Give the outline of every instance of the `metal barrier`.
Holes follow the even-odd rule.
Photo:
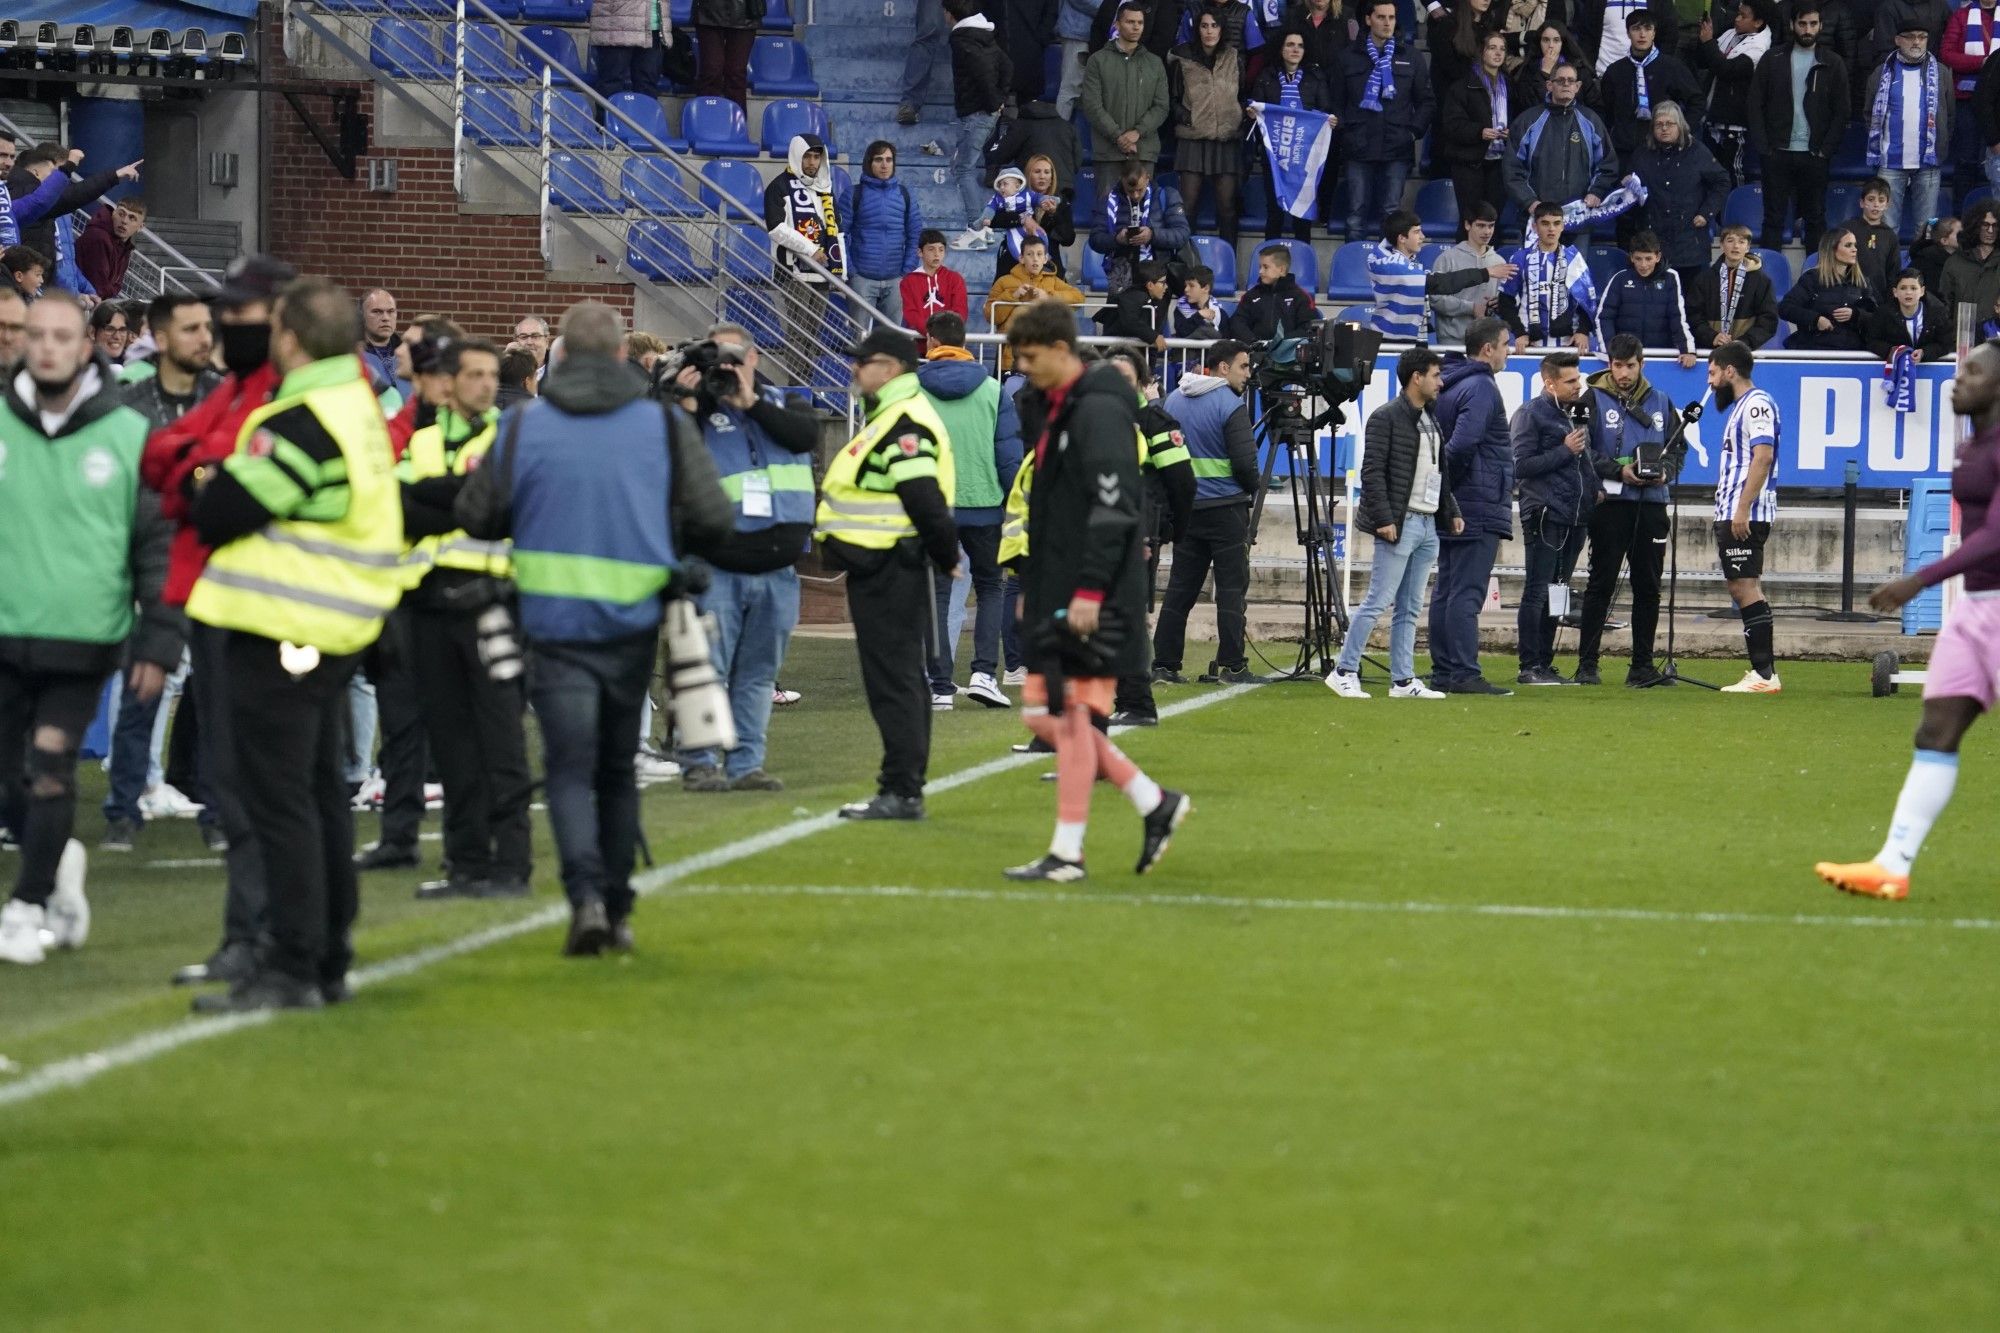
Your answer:
[[[876,322],[899,323],[898,315],[869,308],[854,288],[808,257],[801,277],[778,269],[760,198],[745,198],[744,172],[693,157],[672,138],[656,98],[612,102],[581,79],[573,39],[563,51],[546,31],[533,37],[481,0],[439,0],[433,10],[401,0],[312,0],[292,7],[293,17],[346,59],[370,71],[380,88],[453,139],[455,191],[464,200],[475,161],[493,173],[496,184],[538,196],[544,261],[556,260],[558,233],[612,262],[618,273],[694,329],[722,320],[742,324],[764,351],[764,366],[832,409],[848,410],[849,367],[842,353]],[[349,25],[368,24],[364,38]]]

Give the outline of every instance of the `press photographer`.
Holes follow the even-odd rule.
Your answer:
[[[1525,564],[1525,584],[1517,619],[1520,668],[1516,683],[1535,687],[1573,684],[1553,669],[1553,644],[1558,617],[1550,612],[1550,584],[1567,581],[1581,547],[1599,485],[1589,454],[1591,404],[1587,401],[1577,352],[1560,350],[1541,359],[1542,392],[1515,411],[1511,423]]]
[[[714,337],[685,346],[671,385],[680,405],[693,415],[734,510],[732,531],[707,558],[714,568],[708,588],[694,599],[715,624],[712,647],[715,670],[729,693],[737,745],[720,756],[714,749],[688,749],[679,754],[685,788],[694,792],[782,791],[782,782],[765,771],[766,737],[774,689],[799,611],[800,590],[793,564],[809,543],[816,497],[811,463],[819,427],[812,414],[778,406],[756,393],[756,347],[736,329],[720,329]]]
[[[1667,447],[1676,419],[1674,405],[1644,377],[1644,349],[1636,335],[1622,334],[1610,341],[1609,367],[1587,381],[1593,410],[1590,426],[1590,461],[1600,484],[1600,500],[1589,516],[1590,573],[1583,599],[1576,684],[1600,685],[1599,654],[1602,634],[1621,568],[1629,563],[1632,590],[1631,657],[1625,683],[1630,688],[1648,688],[1665,682],[1653,661],[1663,567],[1669,533],[1668,487],[1680,464],[1679,449],[1669,458]]]

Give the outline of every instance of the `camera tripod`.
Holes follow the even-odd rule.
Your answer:
[[[1315,419],[1304,418],[1297,395],[1281,391],[1259,392],[1254,432],[1263,456],[1261,481],[1249,523],[1253,543],[1279,458],[1286,459],[1289,493],[1294,509],[1296,538],[1304,554],[1304,622],[1298,659],[1291,670],[1276,677],[1281,680],[1318,680],[1333,669],[1350,622],[1335,560],[1334,502],[1320,468],[1315,438],[1319,426],[1341,420],[1338,407]]]

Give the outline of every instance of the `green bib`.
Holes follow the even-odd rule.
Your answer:
[[[141,456],[149,425],[137,411],[122,407],[75,432],[51,441],[21,420],[0,400],[0,549],[5,551],[5,574],[0,579],[0,636],[100,644],[123,642],[134,620],[130,551]]]

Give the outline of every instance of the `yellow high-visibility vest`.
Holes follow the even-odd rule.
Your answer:
[[[283,517],[214,551],[187,604],[188,616],[201,623],[310,647],[331,655],[355,654],[376,640],[388,613],[396,607],[410,579],[406,569],[401,502],[390,441],[380,407],[354,356],[319,361],[287,376],[273,401],[250,415],[238,436],[238,454],[266,447],[297,448],[262,431],[266,421],[300,407],[310,412],[340,447],[341,460],[320,465],[322,486],[345,484],[348,494],[342,513],[323,519]]]
[[[1030,493],[1032,486],[1033,457],[1031,448],[1017,472],[1005,502],[998,560],[1003,566],[1025,557],[1028,549],[1027,525]],[[1181,447],[1173,438],[1174,432],[1165,432],[1149,441],[1143,427],[1135,426],[1135,440],[1138,459],[1142,470],[1152,465],[1156,452],[1162,455]]]
[[[924,394],[914,372],[890,381],[877,396],[877,408],[862,431],[832,458],[823,481],[816,521],[818,539],[835,539],[864,549],[887,549],[917,533],[894,488],[898,482],[924,476],[934,476],[948,504],[954,495],[955,475],[948,429]],[[917,452],[914,443],[900,450],[886,467],[863,472],[873,455],[886,443],[893,448],[900,434],[912,434],[911,425],[925,428],[938,443],[935,463]]]
[[[487,454],[498,435],[498,414],[489,418],[483,429],[458,445],[455,455],[447,461],[443,411],[438,423],[414,432],[404,459],[403,470],[407,480],[414,481],[451,474],[464,475],[475,469]],[[505,580],[512,577],[510,541],[483,541],[469,537],[462,529],[422,539],[411,548],[411,559],[426,571],[433,567],[463,570]]]

